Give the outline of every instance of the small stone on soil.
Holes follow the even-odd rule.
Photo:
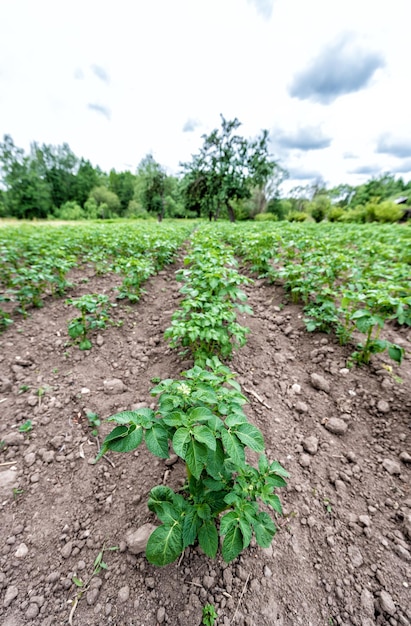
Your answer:
[[[382,464],[384,468],[389,474],[393,475],[397,475],[401,474],[401,469],[400,465],[396,462],[390,459],[384,459]]]
[[[113,395],[120,394],[126,391],[126,387],[122,380],[114,378],[114,379],[104,381],[104,392],[109,395]]]
[[[152,533],[158,527],[150,523],[147,523],[137,529],[130,529],[126,532],[125,537],[125,541],[129,550],[133,554],[138,554],[145,551],[147,544],[149,538]]]
[[[331,392],[330,391],[330,383],[321,375],[314,373],[310,376],[311,383],[314,388],[318,390],[321,390],[327,393]]]
[[[341,435],[345,433],[346,432],[348,428],[348,424],[344,421],[339,418],[330,418],[324,425],[327,430],[332,433],[337,435]]]
[[[383,611],[391,616],[392,616],[396,613],[396,609],[395,604],[391,596],[387,591],[383,590],[382,592],[381,590],[380,601],[380,606]]]
[[[309,454],[314,455],[317,453],[318,449],[318,439],[314,436],[309,436],[302,441],[302,445],[303,447]]]

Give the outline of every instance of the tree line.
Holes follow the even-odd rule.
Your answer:
[[[114,169],[106,173],[86,159],[77,157],[66,142],[60,146],[32,143],[28,154],[15,145],[12,138],[6,134],[0,144],[0,217],[12,217],[20,219],[42,219],[53,218],[70,220],[83,219],[144,218],[154,216],[161,221],[165,217],[183,218],[196,217],[240,219],[287,219],[291,221],[315,220],[346,221],[397,221],[404,213],[404,208],[394,202],[404,195],[411,206],[411,183],[387,173],[357,187],[342,184],[329,190],[321,180],[304,187],[296,187],[285,197],[280,197],[280,185],[288,176],[287,171],[270,155],[268,130],[263,130],[257,138],[247,140],[237,132],[241,125],[238,119],[227,120],[221,115],[221,126],[202,138],[203,144],[190,161],[181,164],[181,170],[178,176],[169,175],[150,153],[144,157],[134,173],[127,171],[118,172]]]

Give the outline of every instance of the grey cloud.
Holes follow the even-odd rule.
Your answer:
[[[310,100],[324,104],[329,104],[342,95],[356,92],[366,87],[377,69],[384,67],[384,59],[379,53],[363,49],[357,46],[352,35],[345,35],[339,41],[324,48],[308,67],[296,75],[289,89],[290,96],[305,100]]]
[[[88,108],[89,109],[98,113],[104,116],[108,120],[112,119],[111,118],[111,112],[109,108],[103,105],[92,103],[87,104]]]
[[[359,157],[355,154],[351,152],[346,152],[344,153],[343,154],[343,158],[346,159],[355,159]]]
[[[268,19],[271,17],[275,0],[248,0],[248,3],[254,6],[257,11],[263,18]]]
[[[103,67],[95,64],[91,68],[96,77],[100,79],[102,81],[108,84],[110,81],[109,75]]]
[[[377,153],[388,154],[396,157],[403,158],[411,157],[411,139],[407,138],[395,138],[391,137],[387,134],[380,136],[377,145]]]
[[[279,130],[274,130],[271,135],[273,145],[278,148],[287,149],[295,149],[304,151],[324,149],[331,145],[331,138],[324,135],[322,131],[319,127],[311,127],[307,126],[307,127],[297,129],[296,131],[289,133]]]
[[[320,173],[314,170],[305,170],[302,168],[294,167],[287,168],[289,173],[289,179],[308,181],[309,180],[322,178],[321,177]]]
[[[200,122],[197,120],[190,118],[188,119],[187,119],[183,127],[183,132],[192,132],[197,128],[200,126]]]
[[[361,174],[372,175],[376,175],[380,174],[381,170],[380,166],[373,164],[375,165],[365,165],[359,166],[355,168],[350,171],[351,174]]]
[[[394,173],[403,174],[407,174],[411,172],[411,158],[409,158],[404,160],[399,164],[394,167],[390,168],[391,172]]]

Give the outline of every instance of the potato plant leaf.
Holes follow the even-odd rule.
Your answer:
[[[223,557],[226,562],[230,562],[236,558],[239,555],[243,548],[243,536],[239,526],[237,525],[229,528],[226,535],[225,535],[222,547],[222,553]]]
[[[158,566],[164,566],[176,560],[183,550],[183,546],[182,529],[181,524],[175,523],[171,525],[164,524],[153,531],[149,538],[146,549],[146,556],[149,562]]]
[[[148,449],[156,456],[163,458],[169,458],[168,439],[168,433],[164,427],[160,424],[156,423],[150,429],[145,432],[145,441]]]
[[[215,524],[210,520],[203,523],[200,527],[198,533],[198,537],[200,546],[208,557],[215,558],[217,552],[218,546],[218,533]]]
[[[249,423],[244,423],[246,424],[241,424],[236,428],[235,433],[238,438],[245,445],[246,445],[253,450],[259,453],[264,452],[264,440],[261,432],[258,428],[253,425]]]

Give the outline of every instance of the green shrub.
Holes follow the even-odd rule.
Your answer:
[[[74,201],[68,201],[61,206],[56,213],[57,217],[62,220],[79,220],[85,218],[85,213],[81,206]]]
[[[376,221],[386,223],[391,223],[399,221],[403,215],[404,211],[401,207],[393,202],[389,201],[385,201],[380,204],[375,206],[375,217]]]
[[[257,214],[254,219],[257,221],[278,221],[278,216],[272,213],[259,213],[261,214]]]
[[[140,203],[135,200],[130,200],[125,216],[125,217],[133,219],[149,219],[150,217],[149,213],[144,209]]]
[[[279,220],[284,220],[287,216],[292,210],[292,205],[291,201],[287,199],[283,199],[273,198],[268,203],[266,211],[277,216]]]
[[[367,223],[367,209],[362,205],[358,205],[355,209],[347,210],[341,217],[339,221],[346,223]]]
[[[291,222],[302,222],[306,221],[309,217],[308,213],[297,211],[291,211],[287,216],[287,220]]]
[[[340,207],[335,207],[331,208],[328,214],[328,220],[331,222],[336,222],[341,221],[345,213],[344,209]]]

